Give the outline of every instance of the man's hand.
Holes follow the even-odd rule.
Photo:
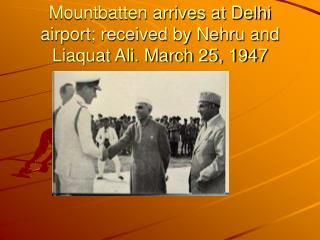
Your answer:
[[[165,175],[165,181],[168,181],[169,179],[169,177],[167,173]]]
[[[201,171],[200,174],[199,179],[198,177],[197,182],[206,182],[210,180],[211,170],[210,166],[206,168]]]
[[[200,172],[200,175],[198,179],[197,178],[197,182],[206,182],[211,180],[218,172],[218,166],[216,161],[214,161],[214,162],[205,168]]]
[[[198,179],[196,180],[199,184],[200,183],[206,182],[210,180],[210,178],[204,175],[200,175]]]

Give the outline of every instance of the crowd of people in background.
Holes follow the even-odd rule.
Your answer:
[[[200,118],[190,117],[189,119],[185,118],[183,119],[179,116],[167,116],[165,115],[160,118],[153,119],[167,128],[170,144],[172,157],[182,157],[187,156],[191,157],[196,139],[200,129],[201,125]],[[105,127],[110,127],[114,129],[119,139],[123,136],[129,125],[136,122],[136,116],[129,116],[125,114],[118,118],[114,117],[105,117],[101,114],[98,114],[97,117],[92,115],[92,129],[94,140],[100,128]],[[121,152],[121,155],[130,155],[132,149],[128,148]]]

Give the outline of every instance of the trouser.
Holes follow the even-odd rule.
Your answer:
[[[116,176],[120,176],[121,164],[118,156],[117,155],[113,157],[112,160],[114,164],[116,174],[118,175]],[[103,177],[105,165],[105,161],[102,161],[99,157],[98,164],[98,177]]]
[[[186,154],[187,152],[187,145],[186,141],[183,140],[182,142],[181,149],[180,153],[182,154]]]
[[[177,156],[178,150],[178,142],[171,142],[171,146],[172,156]]]
[[[59,176],[60,184],[60,190],[62,194],[76,193],[80,193],[87,194],[93,193],[94,183],[94,179],[89,178],[89,179],[72,178],[68,177]]]
[[[191,155],[192,155],[192,154],[194,147],[194,141],[190,141],[188,144],[188,154]]]

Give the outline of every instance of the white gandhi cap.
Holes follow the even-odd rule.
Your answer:
[[[152,106],[152,104],[151,100],[150,100],[147,98],[137,98],[136,102],[137,104],[140,103],[144,103],[149,105]]]

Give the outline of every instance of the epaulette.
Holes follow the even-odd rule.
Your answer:
[[[83,108],[87,108],[88,107],[81,105],[78,101],[78,103],[80,106],[76,114],[76,116],[74,122],[74,126],[76,134],[79,136],[78,129],[78,121],[80,113]]]

